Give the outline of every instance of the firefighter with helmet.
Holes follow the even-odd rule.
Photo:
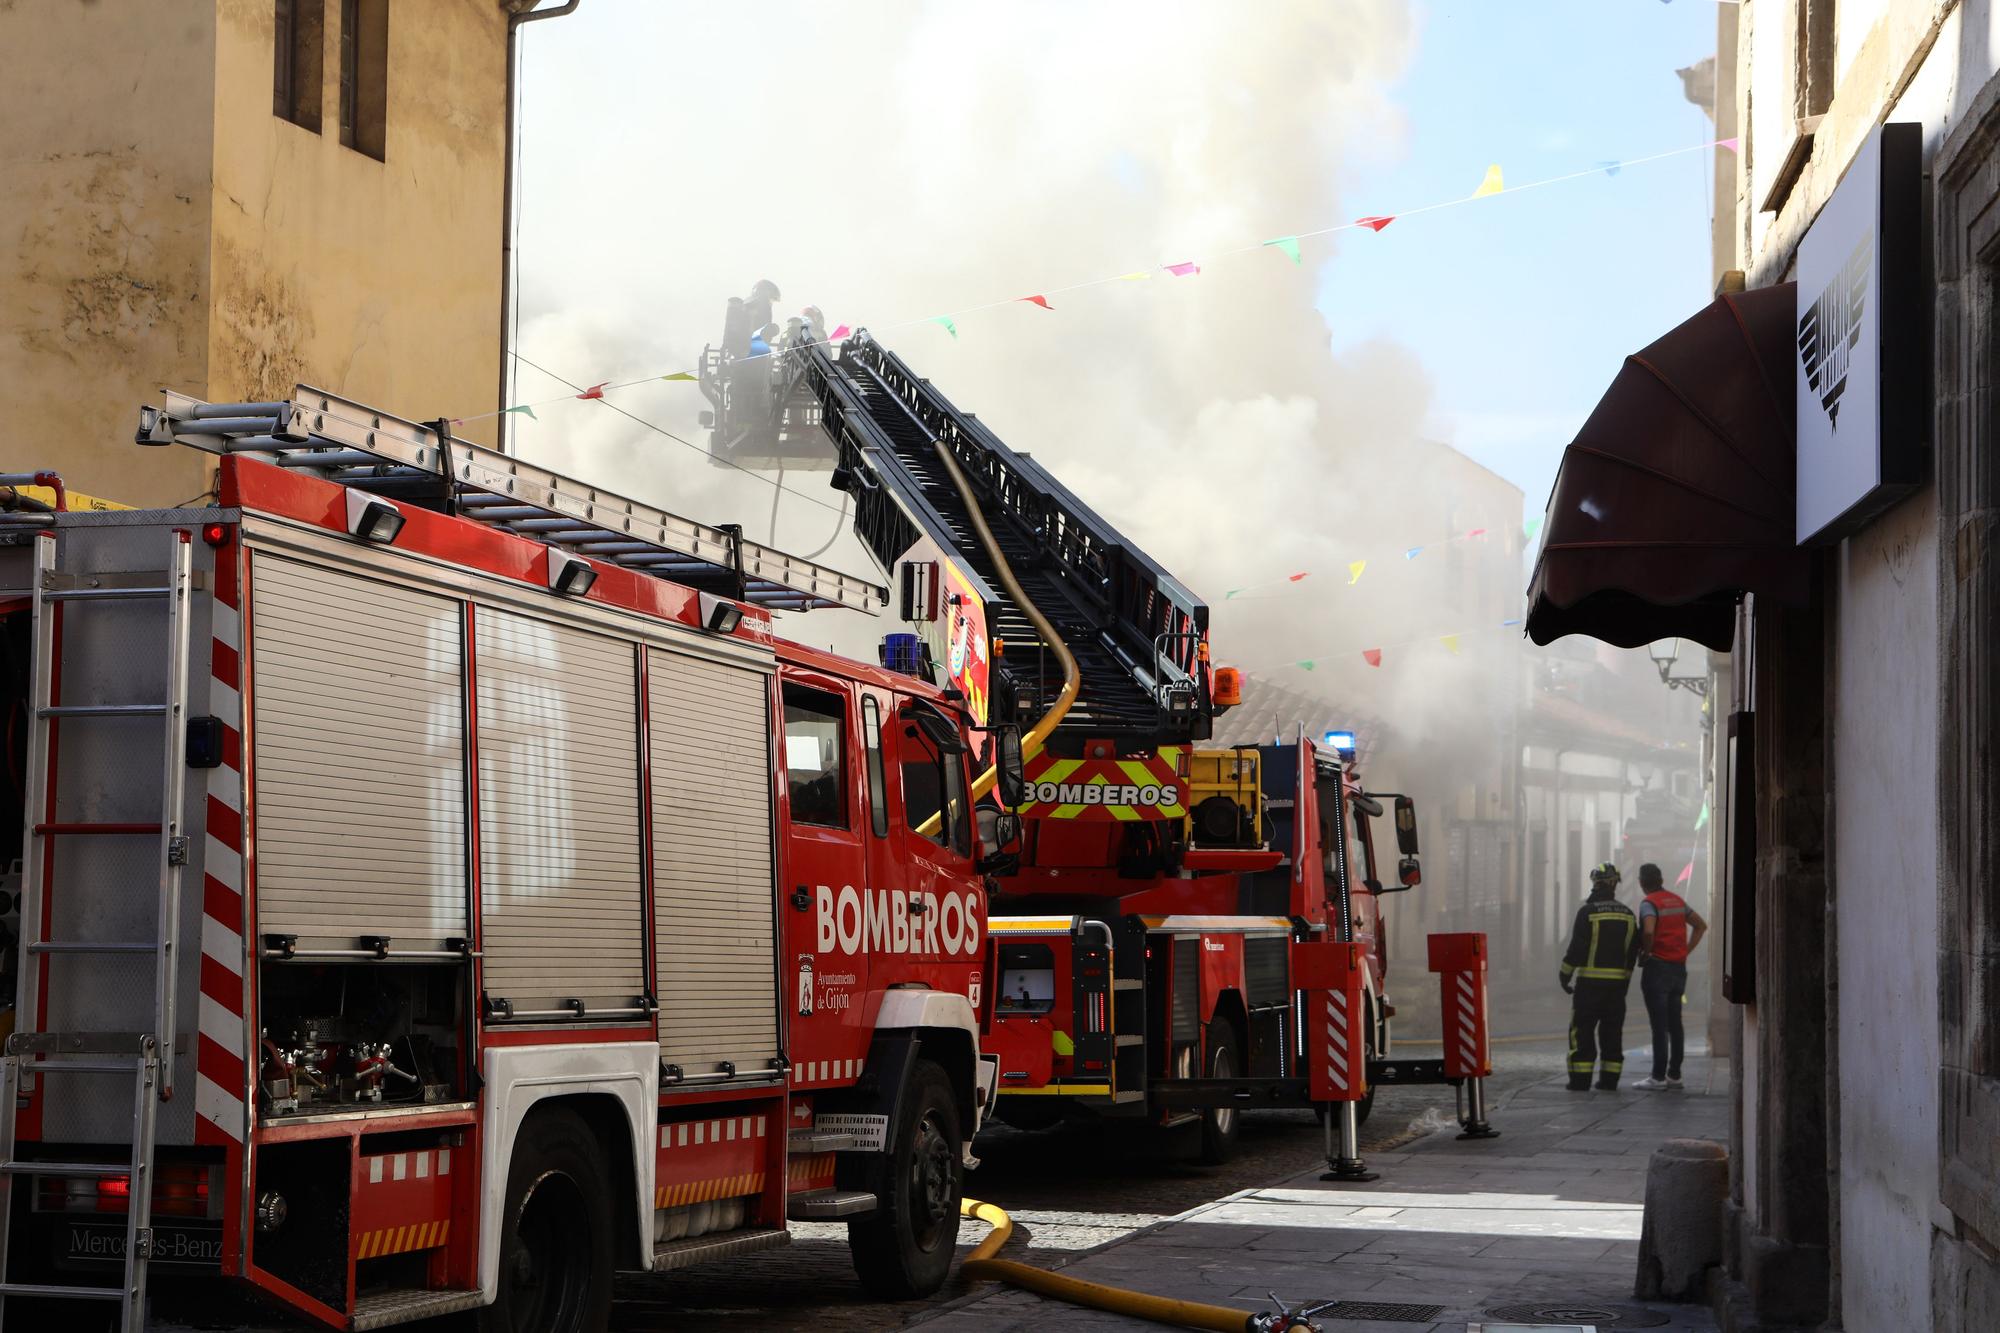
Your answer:
[[[1559,985],[1574,998],[1569,1034],[1568,1089],[1588,1092],[1595,1069],[1598,1090],[1615,1091],[1623,1068],[1622,1027],[1630,979],[1640,946],[1640,929],[1635,913],[1615,898],[1622,876],[1615,865],[1605,861],[1590,871],[1591,892],[1576,916],[1559,975]]]

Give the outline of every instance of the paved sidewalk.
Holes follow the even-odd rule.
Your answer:
[[[1320,1182],[1314,1172],[1217,1201],[1075,1260],[1063,1272],[1135,1290],[1253,1310],[1270,1308],[1271,1291],[1290,1304],[1328,1300],[1440,1306],[1426,1321],[1320,1318],[1328,1333],[1459,1333],[1498,1307],[1528,1305],[1543,1313],[1507,1310],[1515,1321],[1710,1332],[1717,1327],[1706,1307],[1636,1303],[1632,1298],[1647,1159],[1665,1138],[1726,1138],[1727,1060],[1690,1058],[1683,1092],[1569,1093],[1559,1073],[1522,1089],[1489,1114],[1501,1138],[1460,1143],[1449,1129],[1367,1159],[1382,1179],[1359,1185]],[[986,1333],[1158,1327],[998,1288],[995,1293],[922,1321],[928,1333]]]

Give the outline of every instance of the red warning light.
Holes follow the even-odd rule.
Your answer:
[[[211,522],[203,525],[201,532],[202,539],[205,543],[213,548],[219,548],[227,542],[229,534],[228,525],[218,522]]]

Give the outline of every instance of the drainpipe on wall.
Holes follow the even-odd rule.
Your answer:
[[[507,23],[506,52],[502,235],[502,263],[500,297],[500,355],[496,405],[505,408],[510,378],[510,309],[513,296],[511,279],[514,224],[515,164],[515,110],[518,61],[517,30],[527,23],[566,16],[576,10],[581,0],[569,0],[552,8],[510,12]],[[496,417],[496,446],[505,453],[511,422],[504,412]],[[523,0],[506,0],[510,11]],[[524,0],[530,7],[540,0]]]

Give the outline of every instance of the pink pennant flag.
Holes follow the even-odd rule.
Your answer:
[[[1176,276],[1187,276],[1198,275],[1200,271],[1199,265],[1191,261],[1165,265],[1166,271]]]
[[[1731,137],[1717,141],[1717,146],[1722,147],[1734,152],[1739,151],[1739,139],[1735,137]]]
[[[1309,576],[1310,571],[1302,571],[1288,576],[1288,581],[1294,583],[1298,582]]]
[[[1046,296],[1038,294],[1017,298],[1018,301],[1036,305],[1046,310],[1053,310]]]
[[[1676,882],[1677,885],[1690,882],[1694,867],[1694,863],[1691,859],[1684,867],[1677,877]]]
[[[1366,216],[1356,220],[1356,225],[1368,227],[1377,234],[1396,219],[1394,215],[1386,216]]]
[[[1476,528],[1469,531],[1467,534],[1468,539],[1476,539],[1484,536],[1487,530],[1484,528]]]
[[[1382,660],[1382,651],[1379,647],[1362,651],[1363,659],[1372,667],[1379,668]]]
[[[604,396],[604,391],[609,382],[602,382],[586,389],[576,395],[578,400],[601,400]]]

